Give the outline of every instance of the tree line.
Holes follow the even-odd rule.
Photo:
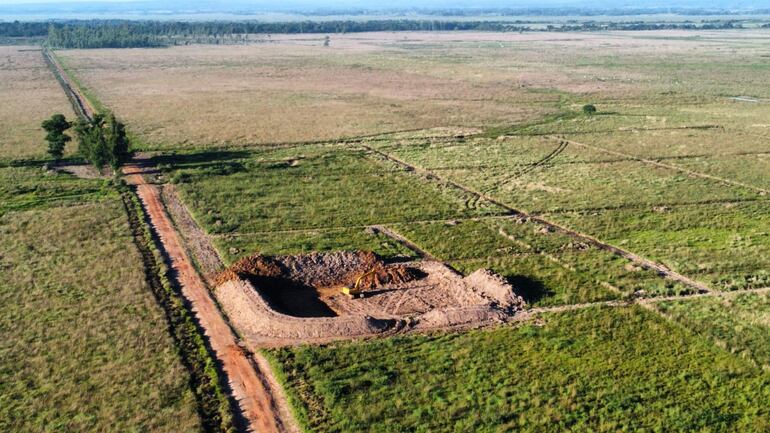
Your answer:
[[[47,36],[47,43],[54,48],[107,48],[158,47],[190,42],[201,43],[236,43],[244,40],[247,34],[276,34],[283,33],[294,34],[311,33],[332,34],[383,31],[477,31],[504,32],[547,31],[650,30],[727,29],[742,28],[741,22],[733,20],[717,20],[697,23],[688,21],[661,23],[638,21],[612,22],[588,21],[579,22],[574,20],[544,26],[522,21],[486,21],[384,19],[360,21],[347,20],[325,21],[266,22],[247,21],[193,22],[96,20],[92,21],[77,21],[69,23],[0,23],[0,35]]]
[[[11,37],[26,37],[45,36],[49,45],[55,48],[110,48],[155,47],[189,43],[236,43],[245,41],[247,35],[288,33],[292,34],[311,33],[332,34],[383,31],[456,31],[523,32],[539,31],[558,32],[625,30],[655,30],[734,29],[744,27],[740,21],[727,19],[698,22],[686,21],[662,23],[639,21],[609,22],[588,20],[584,21],[570,20],[560,24],[549,24],[545,26],[527,21],[491,21],[383,19],[379,20],[359,20],[272,22],[242,21],[192,22],[102,20],[40,23],[0,22],[0,36]]]
[[[92,119],[86,120],[81,119],[75,122],[67,121],[64,115],[56,114],[42,123],[42,128],[47,132],[46,139],[48,146],[47,151],[52,158],[57,161],[63,157],[66,144],[73,139],[66,132],[72,128],[78,140],[78,153],[100,171],[106,166],[111,167],[115,173],[126,162],[131,158],[130,144],[126,134],[125,125],[116,119],[112,113],[106,115],[98,114],[94,115]]]

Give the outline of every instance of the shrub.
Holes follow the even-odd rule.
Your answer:
[[[584,105],[582,108],[583,113],[589,115],[595,114],[597,112],[597,108],[594,105],[590,104],[586,104],[588,105]]]

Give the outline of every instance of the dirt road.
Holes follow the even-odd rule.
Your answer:
[[[261,370],[265,365],[258,366],[239,345],[236,337],[223,317],[203,281],[193,266],[166,212],[161,200],[160,192],[157,186],[146,183],[142,175],[142,168],[136,164],[128,164],[123,170],[129,184],[134,185],[155,230],[169,259],[177,280],[182,289],[182,293],[189,302],[208,338],[209,342],[227,377],[232,394],[236,399],[250,431],[264,433],[297,431],[285,413],[279,409],[275,399],[270,391],[272,377]]]
[[[142,174],[142,167],[137,164],[129,164],[123,168],[127,183],[135,186],[152,225],[162,244],[183,295],[190,304],[208,339],[209,344],[226,375],[232,396],[237,400],[241,415],[249,431],[262,433],[287,432],[300,432],[291,415],[283,392],[272,374],[268,363],[258,354],[250,355],[244,351],[210,295],[206,286],[194,267],[162,203],[160,190],[157,186],[146,183]],[[43,52],[44,59],[73,105],[73,109],[80,118],[86,120],[91,119],[95,111],[93,107],[69,78],[53,54],[45,48]]]

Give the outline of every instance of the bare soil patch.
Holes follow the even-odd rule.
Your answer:
[[[502,277],[483,269],[465,277],[437,261],[387,263],[371,252],[355,251],[330,252],[292,256],[273,256],[253,255],[235,263],[218,277],[217,298],[237,328],[244,333],[246,340],[261,347],[390,334],[412,330],[475,326],[506,321],[525,306],[524,301]],[[349,296],[341,292],[341,287],[354,287],[358,280],[363,296]]]

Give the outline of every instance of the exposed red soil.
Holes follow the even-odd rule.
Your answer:
[[[251,431],[266,432],[279,432],[295,430],[283,417],[274,399],[266,385],[264,376],[239,345],[236,337],[223,317],[203,281],[193,266],[163,206],[158,187],[146,183],[142,175],[142,168],[134,164],[129,164],[123,169],[128,183],[135,186],[153,227],[160,239],[164,250],[171,262],[171,266],[182,289],[182,294],[191,304],[194,312],[209,341],[210,345],[227,376],[231,390]]]

